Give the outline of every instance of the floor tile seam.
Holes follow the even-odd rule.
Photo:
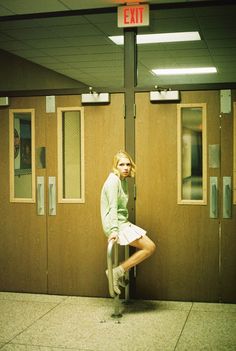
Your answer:
[[[184,323],[182,327],[178,338],[174,347],[173,351],[175,351],[177,348],[179,342],[184,330],[190,315],[193,307],[193,303],[192,301],[191,306],[189,310]]]
[[[13,340],[18,337],[25,332],[30,328],[36,323],[46,316],[46,315],[50,313],[62,303],[60,302],[58,303],[47,311],[40,316],[31,323],[28,325],[22,330],[16,334],[9,340],[8,340],[7,344],[11,343],[12,342],[13,344]]]
[[[18,345],[25,346],[45,348],[46,347],[52,348],[59,349],[67,351],[96,351],[96,350],[89,348],[79,348],[79,349],[76,347],[69,348],[61,346],[43,345],[37,344],[33,344],[23,343],[17,342],[15,343],[11,341],[10,341],[2,345],[0,348],[0,349],[6,346],[7,345]]]
[[[0,350],[8,344],[9,343],[5,343],[3,342],[1,346],[0,344]]]
[[[2,301],[6,302],[4,301],[11,302],[15,302],[23,304],[28,304],[26,303],[34,304],[49,305],[49,304],[52,305],[52,304],[56,306],[63,303],[65,301],[56,302],[50,301],[52,302],[48,301],[32,301],[15,300],[9,299],[11,300],[5,300],[7,299],[1,300],[0,298],[0,306]]]
[[[214,314],[218,314],[222,315],[223,313],[223,315],[232,314],[232,315],[236,314],[236,311],[224,311],[220,310],[218,311],[214,310],[216,311],[212,310],[193,310],[190,312],[195,313],[199,313]]]
[[[15,298],[12,296],[8,298],[9,297],[1,297],[1,293],[5,293],[1,291],[0,292],[0,302],[3,301],[11,301],[23,303],[27,302],[34,303],[62,303],[66,301],[71,296],[60,296],[61,300],[57,302],[53,301],[45,301],[38,299],[40,300],[33,300],[29,299],[29,300],[20,299],[19,297],[17,298],[18,293],[16,291],[16,293],[10,292],[6,292],[6,294],[12,294],[10,293],[16,294],[16,298]],[[40,296],[41,295],[48,296],[52,296],[54,295],[44,294],[36,294],[32,293],[32,295],[36,295]],[[29,293],[19,293],[19,294],[23,295],[23,294],[27,295]]]
[[[9,341],[4,343],[2,344],[4,345],[0,346],[0,350],[3,349],[3,348],[11,343],[11,341]]]
[[[228,309],[227,310],[223,308],[224,309],[196,309],[193,305],[192,312],[193,313],[206,313],[223,314],[236,314],[236,310],[232,310]]]

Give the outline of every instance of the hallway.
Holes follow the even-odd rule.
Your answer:
[[[132,301],[128,304],[122,304],[123,317],[118,320],[111,318],[113,310],[113,303],[112,299],[98,298],[74,297],[2,292],[0,296],[0,351],[60,351],[67,350],[90,351],[175,351],[196,351],[200,350],[219,351],[236,350],[236,304],[226,304],[154,301]]]

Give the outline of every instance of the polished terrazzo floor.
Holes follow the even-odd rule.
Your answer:
[[[217,304],[182,302],[148,301],[131,301],[126,304],[121,302],[122,318],[117,319],[110,317],[114,311],[114,304],[112,299],[58,296],[1,292],[0,297],[0,351],[60,351],[67,350],[90,351],[190,351],[207,350],[211,351],[236,350],[236,304]]]

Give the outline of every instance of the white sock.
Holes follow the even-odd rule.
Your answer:
[[[118,274],[119,277],[122,277],[125,273],[125,271],[123,267],[121,266],[123,265],[121,265],[117,266],[115,269],[114,267],[114,271],[113,269],[114,273]]]

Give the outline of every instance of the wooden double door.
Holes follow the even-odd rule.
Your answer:
[[[124,94],[111,94],[111,104],[103,106],[82,106],[84,115],[84,202],[60,202],[58,194],[59,181],[58,166],[58,122],[57,108],[81,107],[80,96],[57,96],[55,102],[55,112],[46,112],[46,97],[10,98],[10,107],[0,109],[0,181],[0,290],[87,296],[108,296],[107,281],[105,275],[107,241],[102,231],[100,217],[100,192],[102,184],[110,171],[113,156],[116,151],[124,148],[125,133],[124,104]],[[179,103],[151,104],[148,93],[136,93],[135,144],[135,157],[137,166],[136,187],[136,223],[145,228],[158,247],[155,255],[138,267],[131,297],[153,299],[196,301],[221,301],[236,302],[235,285],[236,215],[232,197],[233,189],[233,112],[223,115],[220,119],[220,91],[206,91],[204,92],[181,92],[181,103],[186,108],[201,108],[205,111],[204,162],[202,181],[203,201],[183,201],[179,200],[179,189],[184,183],[185,166],[180,169],[184,176],[178,179],[183,152],[179,145],[178,137],[184,139],[178,126]],[[35,114],[35,188],[35,202],[10,201],[9,113],[11,109],[33,109]],[[44,179],[44,201],[45,211],[43,215],[38,214],[37,178]],[[223,209],[224,185],[225,178],[231,178],[230,197],[230,209],[227,203],[228,218],[224,218]],[[56,183],[56,206],[54,215],[50,209],[50,188],[49,181],[52,177]],[[45,164],[40,166],[37,161],[38,150],[42,148],[45,152]],[[186,185],[193,180],[186,176]]]
[[[60,203],[58,191],[59,186],[58,161],[58,116],[57,109],[81,108],[80,96],[57,96],[55,100],[55,112],[46,112],[46,97],[11,98],[9,108],[1,108],[0,113],[0,125],[1,153],[0,176],[1,181],[0,192],[0,285],[0,291],[13,291],[90,296],[108,296],[107,283],[105,275],[107,242],[102,230],[100,218],[100,194],[101,186],[109,172],[111,168],[111,161],[114,153],[124,146],[123,94],[114,94],[111,98],[111,103],[106,106],[88,106],[82,107],[84,116],[84,164],[83,172],[84,182],[84,201],[80,202],[66,201]],[[34,111],[35,121],[35,177],[33,189],[35,201],[18,200],[10,202],[9,151],[9,116],[12,111],[30,111]],[[51,212],[50,187],[50,179],[54,179],[56,192],[55,208]],[[44,165],[40,165],[38,152],[42,150],[44,154],[45,160]],[[38,193],[38,178],[44,182],[40,185],[45,188]],[[43,214],[38,211],[38,200],[44,208]],[[19,173],[19,177],[25,177]]]
[[[233,156],[233,140],[236,136],[233,127],[233,110],[229,113],[221,113],[220,98],[220,91],[206,91],[202,92],[181,92],[181,103],[150,104],[149,94],[141,93],[136,95],[137,112],[136,121],[136,159],[138,171],[136,183],[137,187],[136,216],[138,225],[145,227],[157,245],[157,252],[151,259],[138,267],[136,282],[136,295],[145,298],[175,300],[236,302],[236,207],[233,203]],[[185,182],[184,175],[187,171],[183,159],[187,153],[188,141],[191,131],[191,138],[195,140],[193,136],[197,134],[196,129],[196,124],[199,130],[205,133],[199,149],[203,154],[199,162],[202,175],[202,189],[205,195],[198,197],[196,193],[182,201],[180,197],[185,193],[179,189]],[[180,106],[189,113],[193,121],[192,126],[182,127],[177,123],[181,123]],[[195,123],[194,116],[199,107],[205,110],[205,120]],[[186,185],[194,178],[200,177],[192,165],[192,172],[195,177],[186,176]],[[192,154],[197,154],[195,141],[192,146]],[[182,122],[186,120],[183,112]],[[192,158],[192,164],[197,161]]]

